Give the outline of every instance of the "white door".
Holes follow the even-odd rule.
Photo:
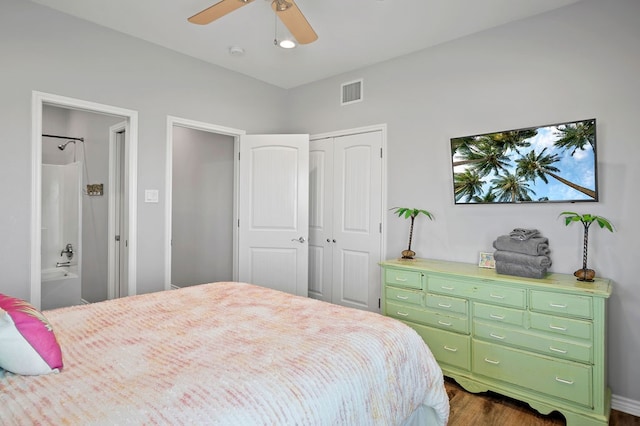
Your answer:
[[[108,276],[107,280],[108,284],[107,295],[108,299],[120,298],[128,295],[128,281],[127,277],[128,265],[128,195],[127,191],[128,185],[128,153],[127,146],[128,142],[127,121],[114,125],[110,129],[109,166],[109,182],[108,215]]]
[[[382,183],[382,131],[375,131],[312,141],[310,151],[310,274],[310,295],[315,298],[364,310],[379,311],[380,286],[380,268],[378,263],[381,259]]]
[[[309,135],[245,135],[240,138],[239,217],[239,280],[303,296],[308,295],[308,217]]]
[[[332,254],[333,222],[332,206],[333,202],[333,138],[310,141],[309,156],[309,243],[309,297],[332,303],[332,290],[333,258]]]

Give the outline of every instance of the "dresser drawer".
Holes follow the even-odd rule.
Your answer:
[[[442,313],[430,310],[422,309],[418,309],[405,305],[398,304],[394,302],[388,302],[386,305],[386,315],[406,321],[415,322],[448,330],[467,334],[469,332],[468,317],[459,315]]]
[[[557,316],[546,315],[532,312],[530,315],[530,320],[531,328],[542,331],[549,332],[561,335],[590,340],[592,339],[593,324],[589,321],[580,320]]]
[[[422,289],[422,273],[418,271],[409,271],[400,269],[386,268],[385,271],[385,281],[386,283],[394,286],[412,288],[418,289]]]
[[[586,318],[593,318],[593,303],[592,298],[588,296],[584,296],[533,290],[530,292],[531,302],[531,309],[536,311],[568,316],[574,316]]]
[[[513,288],[495,285],[488,285],[484,284],[478,287],[474,296],[476,299],[505,306],[519,308],[523,309],[526,308],[526,289]]]
[[[473,302],[473,317],[497,322],[505,324],[510,324],[518,326],[524,326],[525,311],[493,305],[489,305],[477,302]]]
[[[589,342],[581,342],[564,339],[555,339],[549,336],[539,333],[532,332],[522,329],[504,327],[491,323],[487,323],[480,321],[475,321],[473,325],[473,336],[480,339],[504,345],[518,347],[535,351],[539,353],[559,358],[581,362],[590,365],[593,361],[593,355],[592,344]]]
[[[473,340],[472,345],[473,356],[472,367],[473,372],[495,379],[516,385],[527,390],[533,390],[582,405],[588,407],[592,407],[591,393],[592,389],[592,367],[580,364],[535,355],[514,349],[479,341]]]
[[[394,301],[402,303],[412,304],[413,305],[422,306],[423,297],[424,295],[421,291],[405,289],[406,288],[399,288],[388,286],[386,286],[385,291],[386,298],[386,302]]]
[[[432,352],[439,364],[446,364],[466,370],[470,370],[471,365],[470,352],[470,344],[471,340],[470,336],[463,335],[416,324],[408,324],[422,337]]]
[[[427,275],[427,289],[431,292],[456,296],[469,296],[474,292],[475,286],[473,283],[449,279],[445,277]]]
[[[465,299],[457,298],[446,296],[429,293],[426,297],[426,306],[432,308],[441,310],[449,312],[460,313],[466,315],[468,314],[468,301]]]

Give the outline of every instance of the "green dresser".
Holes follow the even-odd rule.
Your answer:
[[[591,283],[577,281],[572,275],[550,274],[545,279],[532,279],[497,274],[494,270],[463,263],[421,259],[405,260],[399,259],[382,262],[383,271],[382,308],[385,315],[401,320],[414,329],[427,343],[445,374],[471,392],[493,391],[526,402],[544,415],[556,410],[565,416],[568,426],[607,425],[609,417],[611,394],[607,385],[606,362],[606,304],[611,292],[610,280],[598,279]]]

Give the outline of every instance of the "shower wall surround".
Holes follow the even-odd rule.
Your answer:
[[[79,277],[81,261],[81,243],[80,239],[82,223],[81,200],[81,175],[82,165],[79,161],[65,165],[58,165],[42,164],[42,175],[41,257],[42,279],[42,309],[51,309],[64,306],[81,304],[81,281]],[[62,252],[69,243],[73,249],[73,256],[69,257]],[[70,264],[66,266],[60,267],[61,262]]]

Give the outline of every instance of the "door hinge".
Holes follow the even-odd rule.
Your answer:
[[[381,147],[380,150],[380,158],[383,158],[383,151]]]
[[[382,224],[380,221],[379,226],[379,233],[382,233]]]
[[[238,229],[240,226],[240,221],[238,218],[237,225]]]
[[[379,297],[379,301],[378,308],[381,309],[381,300]]]

